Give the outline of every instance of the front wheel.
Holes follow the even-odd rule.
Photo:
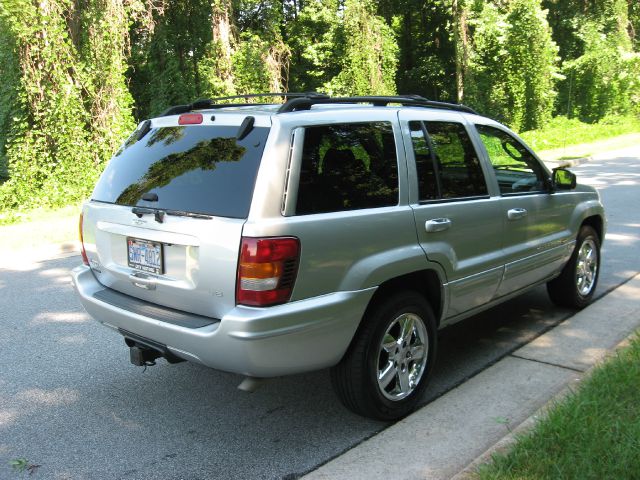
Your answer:
[[[435,318],[429,305],[421,294],[403,291],[377,303],[369,309],[344,358],[331,372],[333,386],[342,403],[356,414],[383,420],[394,420],[404,416],[413,410],[426,386],[432,371],[436,352],[436,335]]]
[[[600,260],[600,242],[597,232],[591,227],[586,225],[581,227],[577,237],[575,249],[560,275],[555,279],[547,283],[547,291],[552,301],[557,305],[572,308],[583,308],[589,304],[594,294],[599,274]]]

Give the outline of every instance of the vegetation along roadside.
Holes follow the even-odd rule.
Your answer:
[[[637,479],[640,471],[640,421],[637,416],[640,409],[640,335],[636,334],[629,346],[620,350],[604,364],[596,368],[589,377],[577,389],[551,408],[546,416],[539,421],[529,433],[522,435],[508,452],[494,455],[491,462],[479,468],[477,475],[480,480],[538,479],[597,479],[614,478],[620,480]]]

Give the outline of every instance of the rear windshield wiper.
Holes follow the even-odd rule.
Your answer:
[[[133,207],[131,211],[140,218],[141,216],[147,214],[154,214],[155,220],[159,223],[163,223],[164,219],[164,215],[177,216],[181,216],[193,218],[204,219],[210,219],[214,218],[210,215],[189,212],[185,211],[175,210],[166,210],[147,207]]]
[[[166,215],[177,216],[183,216],[192,218],[205,219],[211,219],[214,217],[213,216],[205,214],[195,213],[185,211],[173,210],[165,210]]]

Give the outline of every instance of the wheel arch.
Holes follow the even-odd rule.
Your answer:
[[[439,326],[444,311],[445,297],[444,283],[437,272],[434,270],[426,269],[402,275],[388,280],[380,284],[370,301],[364,316],[365,318],[368,311],[383,299],[397,292],[412,290],[424,296],[427,301],[433,310],[434,315],[436,319],[436,326]]]
[[[594,229],[598,236],[600,243],[602,243],[604,236],[604,229],[605,227],[603,218],[599,215],[593,215],[585,218],[582,222],[581,226],[589,226]]]

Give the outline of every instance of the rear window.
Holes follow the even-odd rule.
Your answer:
[[[126,206],[141,206],[234,218],[247,218],[258,168],[269,129],[265,127],[256,127],[240,142],[236,138],[239,126],[180,126],[153,129],[139,141],[129,140],[114,156],[101,176],[93,192],[92,200]],[[144,193],[156,193],[158,200],[153,202],[142,200]]]

